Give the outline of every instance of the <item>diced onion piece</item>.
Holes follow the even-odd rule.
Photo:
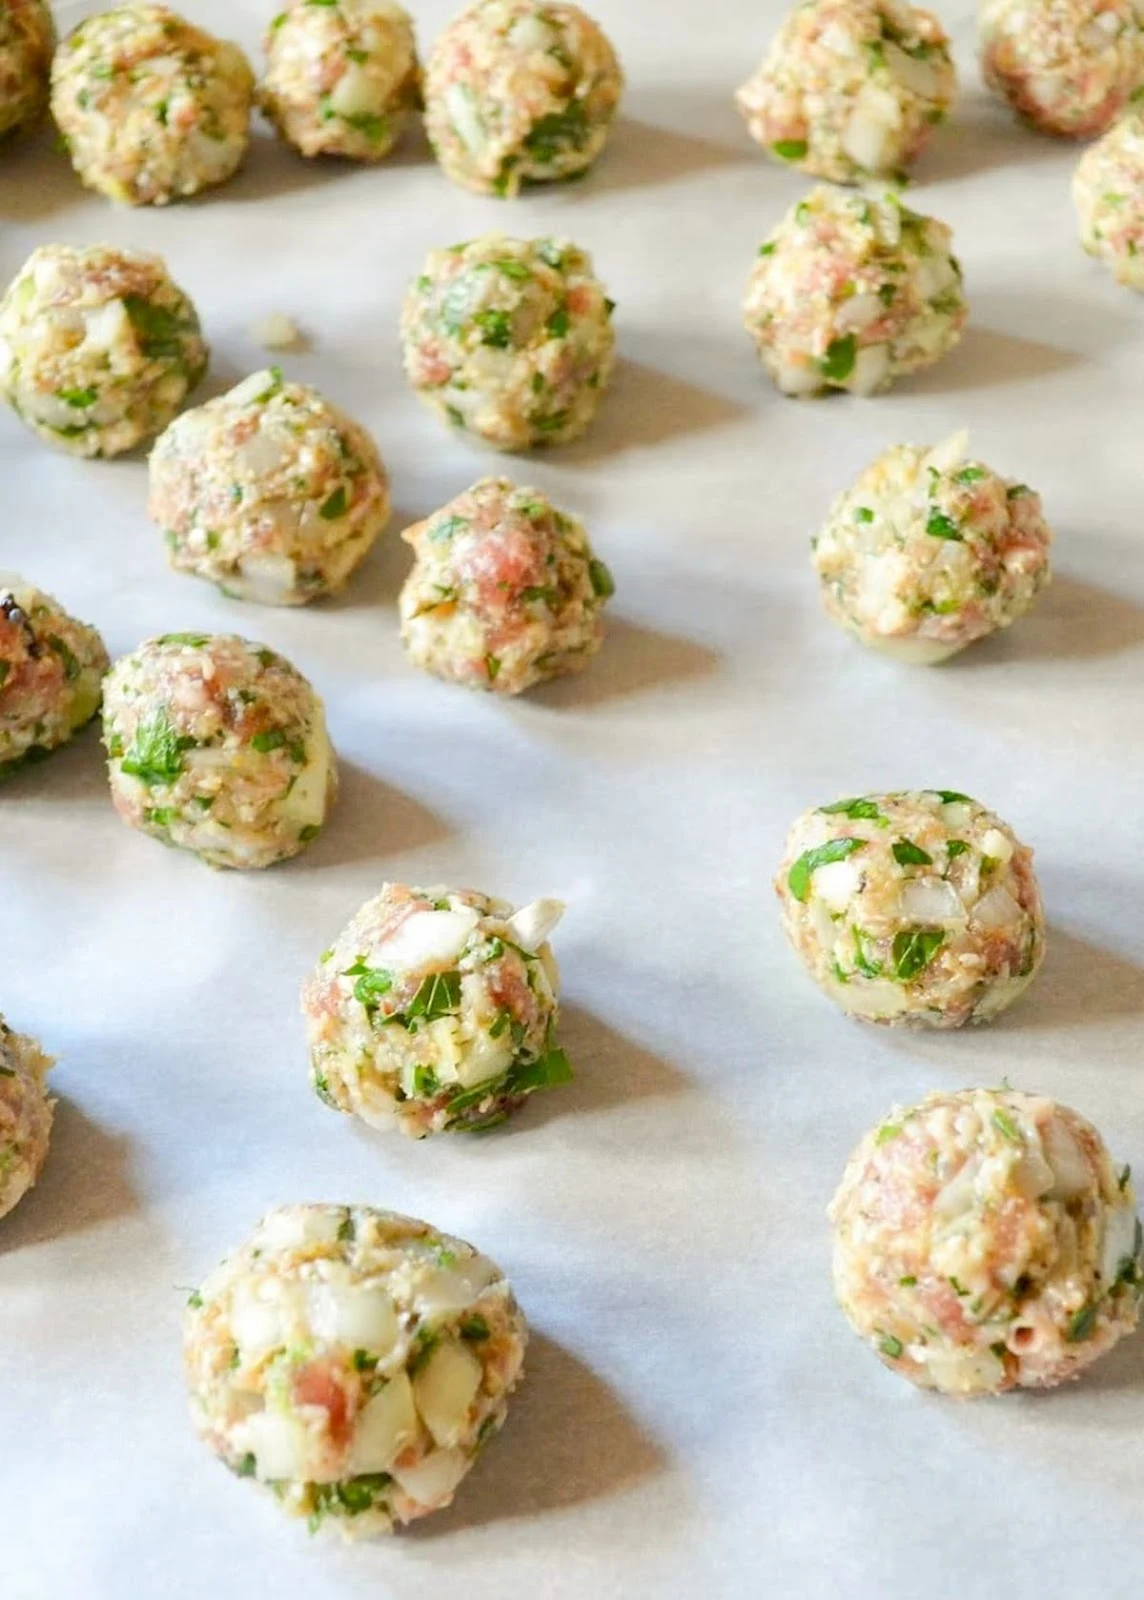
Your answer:
[[[890,354],[888,345],[883,342],[861,348],[857,354],[849,385],[853,392],[859,395],[870,395],[876,393],[884,384],[890,368]]]
[[[946,660],[958,650],[958,646],[920,635],[884,635],[875,640],[876,648],[902,662],[917,665],[936,665]]]
[[[985,855],[1001,863],[1007,863],[1013,856],[1013,845],[1011,841],[1006,835],[996,828],[991,828],[986,830],[981,839],[981,849]]]
[[[314,1207],[291,1206],[268,1213],[257,1231],[256,1242],[261,1249],[292,1250],[300,1246],[334,1243],[345,1218],[339,1208],[324,1210]]]
[[[391,1474],[403,1492],[419,1506],[428,1509],[438,1508],[449,1503],[456,1488],[468,1469],[468,1459],[459,1449],[434,1450],[414,1466],[392,1466]]]
[[[932,1210],[935,1218],[947,1221],[951,1218],[960,1216],[970,1209],[974,1200],[976,1181],[980,1165],[980,1158],[974,1157],[965,1163],[959,1170],[943,1187],[934,1199]]]
[[[414,1285],[416,1309],[427,1318],[440,1318],[468,1310],[498,1275],[496,1267],[484,1256],[478,1253],[467,1259],[460,1259],[451,1267],[427,1266]]]
[[[971,915],[974,922],[983,928],[998,929],[1012,926],[1021,919],[1021,910],[1017,902],[1003,884],[994,884],[973,906]]]
[[[1137,1220],[1134,1205],[1126,1204],[1106,1212],[1104,1234],[1101,1247],[1101,1277],[1104,1284],[1110,1287],[1115,1280],[1124,1261],[1134,1258]]]
[[[386,1355],[400,1336],[397,1315],[392,1299],[383,1288],[364,1286],[353,1282],[349,1270],[338,1263],[330,1263],[330,1277],[310,1282],[308,1289],[308,1319],[313,1335],[324,1343],[345,1345],[350,1348],[363,1348],[375,1354]]]
[[[1000,1356],[991,1350],[979,1351],[949,1351],[932,1344],[925,1347],[911,1348],[909,1353],[921,1361],[939,1388],[949,1394],[969,1394],[996,1388],[1003,1373],[1003,1362]]]
[[[781,392],[793,397],[814,395],[822,389],[822,379],[817,367],[808,362],[798,362],[789,359],[780,363],[775,375],[775,382]]]
[[[350,1470],[353,1475],[389,1471],[397,1456],[417,1437],[418,1423],[410,1381],[404,1372],[398,1372],[380,1391],[369,1400],[357,1418],[350,1458]]]
[[[117,299],[89,311],[84,315],[85,344],[94,348],[110,350],[122,345],[125,338],[130,338],[130,324],[127,312],[122,302]]]
[[[862,981],[853,980],[845,984],[828,977],[826,986],[834,999],[845,1011],[868,1019],[885,1020],[904,1013],[909,1009],[909,1001],[903,986],[881,979]]]
[[[923,469],[931,468],[939,472],[947,472],[960,465],[966,458],[968,452],[969,434],[967,429],[960,429],[929,450],[921,464]]]
[[[951,884],[936,878],[927,877],[907,880],[901,886],[898,900],[900,913],[906,921],[931,924],[963,923],[966,919],[966,913],[958,894]]]
[[[296,322],[284,313],[270,312],[254,321],[250,326],[249,333],[252,340],[261,347],[273,351],[299,349],[303,343],[301,332]]]
[[[276,1411],[261,1411],[248,1416],[243,1426],[244,1441],[255,1458],[255,1475],[262,1481],[290,1480],[303,1482],[309,1475],[307,1468],[307,1437],[305,1429],[292,1416]]]
[[[512,1062],[514,1052],[511,1031],[506,1027],[497,1038],[492,1038],[485,1029],[479,1030],[472,1039],[463,1042],[454,1065],[455,1076],[466,1089],[501,1076]]]
[[[376,91],[369,75],[352,63],[343,74],[331,92],[329,103],[334,112],[342,116],[351,116],[376,112]]]
[[[325,818],[331,753],[325,730],[324,716],[319,712],[315,719],[307,746],[307,762],[290,792],[281,802],[282,814],[302,827],[321,825]]]
[[[471,1405],[482,1383],[483,1369],[480,1361],[467,1346],[450,1338],[437,1345],[413,1381],[413,1392],[417,1410],[438,1445],[446,1448],[455,1445],[465,1436]]]
[[[479,920],[479,914],[473,907],[464,906],[445,911],[427,909],[414,911],[375,951],[376,965],[401,972],[446,964],[456,959],[462,952]]]
[[[300,1307],[294,1299],[268,1300],[256,1294],[246,1285],[239,1285],[235,1293],[231,1311],[231,1332],[245,1362],[254,1361],[267,1352],[290,1344],[295,1330],[301,1320]]]
[[[812,893],[832,911],[838,913],[844,912],[858,888],[861,877],[861,870],[856,863],[849,859],[827,863],[817,868],[812,877]]]
[[[240,565],[241,581],[230,580],[228,586],[244,599],[257,604],[282,605],[293,595],[296,583],[296,570],[294,562],[286,556],[266,553],[251,553],[243,556]]]
[[[477,110],[471,93],[465,85],[453,82],[445,92],[444,103],[451,123],[458,136],[472,155],[480,155],[487,142],[485,129]]]
[[[882,316],[885,309],[879,297],[872,293],[860,293],[852,296],[844,302],[837,312],[836,321],[838,328],[850,331],[859,331]]]
[[[566,908],[565,903],[557,899],[542,898],[516,911],[508,921],[514,941],[531,953],[536,953],[562,918]]]
[[[1096,1180],[1089,1161],[1068,1125],[1058,1118],[1052,1118],[1042,1130],[1042,1139],[1045,1155],[1053,1173],[1052,1198],[1067,1200],[1092,1192],[1096,1186]]]
[[[885,41],[883,45],[884,59],[889,70],[897,81],[922,99],[936,102],[941,88],[941,77],[930,62],[910,56],[892,41]]]

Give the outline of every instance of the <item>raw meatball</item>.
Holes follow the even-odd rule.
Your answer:
[[[506,1418],[507,1397],[520,1379],[527,1336],[525,1320],[500,1269],[470,1245],[410,1218],[365,1206],[313,1204],[282,1207],[265,1216],[248,1240],[191,1295],[184,1323],[184,1360],[194,1426],[231,1472],[266,1484],[289,1514],[309,1516],[312,1531],[329,1518],[348,1537],[380,1534],[448,1506],[481,1449]]]
[[[818,185],[787,215],[761,248],[748,284],[744,321],[767,371],[783,394],[800,397],[842,388],[866,396],[888,388],[897,378],[931,366],[957,344],[967,317],[959,263],[951,252],[952,232],[944,223],[909,210],[892,191],[857,195]]]
[[[48,1152],[55,1101],[47,1093],[44,1078],[54,1062],[31,1037],[14,1033],[0,1016],[0,1218],[10,1213],[36,1181]]]
[[[172,567],[210,579],[234,598],[275,605],[299,605],[342,588],[386,524],[390,511],[387,476],[369,435],[310,387],[286,381],[278,367],[253,374],[226,394],[178,417],[157,441],[150,458],[150,516],[165,531]]]
[[[234,636],[181,633],[152,639],[116,663],[105,683],[103,730],[113,802],[125,822],[165,842],[194,851],[214,867],[263,868],[298,854],[319,832],[337,793],[337,769],[321,702],[307,680],[287,661],[268,648]]]
[[[591,257],[568,241],[549,238],[526,241],[495,234],[430,254],[424,271],[407,293],[402,318],[404,365],[410,383],[425,402],[456,427],[466,429],[497,449],[516,452],[534,446],[569,442],[583,433],[594,417],[614,366],[613,306],[593,272]]]
[[[1088,253],[1103,261],[1117,281],[1139,291],[1144,291],[1144,116],[1137,112],[1125,115],[1081,157],[1073,180],[1072,193],[1079,220],[1081,244]]]
[[[584,174],[603,150],[623,89],[623,75],[613,48],[597,24],[575,5],[524,0],[479,0],[444,30],[427,64],[425,86],[425,128],[444,172],[456,182],[479,192],[514,197],[524,184],[566,180]]]
[[[891,175],[915,161],[929,142],[933,126],[945,119],[957,89],[949,39],[937,16],[897,0],[807,0],[789,14],[757,72],[738,92],[737,101],[753,138],[780,160],[817,176],[848,184]]]
[[[420,73],[411,18],[403,7],[388,0],[298,0],[273,20],[266,34],[267,69],[259,96],[260,107],[284,140],[305,156],[334,155],[367,162],[379,161],[391,151],[411,113],[420,104]]]
[[[95,15],[79,24],[57,51],[52,73],[52,111],[81,182],[113,200],[133,205],[163,205],[225,181],[237,170],[247,151],[254,81],[250,66],[238,45],[219,40],[162,5],[130,5]]]
[[[444,1131],[483,1131],[503,1122],[533,1090],[567,1082],[572,1074],[565,1053],[554,1045],[559,977],[547,938],[565,909],[559,901],[541,900],[514,912],[510,905],[473,891],[424,890],[386,883],[379,895],[365,904],[322,958],[303,990],[302,1003],[310,1044],[312,1086],[325,1102],[378,1128],[398,1127],[413,1138]]]
[[[101,697],[101,679],[108,666],[108,656],[98,631],[68,615],[55,599],[17,577],[0,575],[0,778],[24,761],[35,760],[65,743],[97,713]]]
[[[206,371],[208,354],[193,303],[172,281],[160,257],[108,247],[49,245],[35,250],[0,302],[0,393],[34,432],[70,453],[87,457],[120,455],[164,428]]]
[[[0,0],[0,137],[31,125],[41,117],[48,104],[50,69],[56,38],[53,18],[46,0]]]
[[[968,454],[968,434],[961,432],[934,449],[898,445],[881,454],[834,503],[825,526],[813,543],[813,564],[821,580],[823,601],[830,616],[864,642],[908,662],[936,663],[1021,617],[1049,580],[1050,529],[1043,518],[1039,496],[1024,484],[1004,479]]]
[[[946,1029],[993,1019],[1023,993],[1042,963],[1045,941],[1043,910],[1030,852],[1000,819],[966,795],[942,790],[875,795],[843,800],[804,814],[792,827],[776,883],[785,934],[815,982],[846,1011],[865,1021]]]
[[[581,522],[560,512],[536,489],[518,488],[506,479],[484,478],[425,521],[408,528],[402,536],[415,551],[416,563],[401,592],[402,639],[412,661],[425,670],[468,687],[515,695],[544,680],[582,669],[602,645],[602,610],[615,587],[608,567],[594,556]]]
[[[1078,138],[1091,137],[1103,132],[1126,105],[1144,75],[1141,26],[1133,0],[986,0],[980,21],[983,76],[989,88],[1007,101],[1019,116],[1041,132]]]
[[[995,1394],[1014,1388],[1048,1388],[1076,1376],[1136,1326],[1142,1281],[1141,1234],[1128,1167],[1116,1172],[1100,1134],[1078,1113],[1049,1099],[1009,1090],[972,1089],[932,1095],[915,1108],[894,1108],[887,1120],[868,1134],[852,1155],[829,1214],[835,1226],[834,1279],[839,1303],[854,1328],[887,1365],[919,1386],[961,1397]]]

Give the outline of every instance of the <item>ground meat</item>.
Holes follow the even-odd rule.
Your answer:
[[[4,0],[0,7],[0,138],[31,126],[40,119],[47,107],[51,61],[56,42],[54,21],[46,0]]]
[[[302,1005],[310,1041],[312,1085],[326,1103],[380,1128],[398,1127],[413,1138],[444,1131],[482,1132],[503,1122],[532,1091],[569,1081],[572,1069],[556,1043],[558,972],[547,938],[564,910],[560,902],[544,899],[518,910],[474,891],[422,890],[390,883],[365,904],[324,955],[303,990]]]
[[[129,5],[93,16],[80,23],[58,49],[52,71],[52,111],[77,174],[86,185],[112,199],[132,205],[163,205],[224,181],[235,172],[246,154],[255,79],[239,46],[219,40],[162,5]]]
[[[33,1038],[13,1032],[0,1016],[0,1219],[10,1213],[36,1181],[48,1153],[55,1101],[46,1093],[45,1078],[53,1063]]]
[[[591,257],[567,240],[548,238],[526,241],[495,234],[433,253],[406,296],[402,319],[404,366],[412,387],[442,418],[503,451],[571,441],[582,433],[594,418],[614,365],[613,305],[593,272]]]
[[[307,681],[289,662],[266,647],[228,635],[172,634],[148,641],[117,662],[105,682],[103,726],[113,804],[126,822],[157,839],[192,851],[217,867],[262,868],[296,855],[318,834],[336,795],[337,773],[321,701]]]
[[[818,185],[787,215],[761,248],[746,291],[745,323],[766,369],[782,393],[794,396],[817,395],[836,388],[869,395],[889,387],[898,378],[932,365],[957,344],[967,317],[959,264],[951,252],[952,233],[944,224],[908,209],[893,191],[855,195]]]
[[[1020,996],[1038,971],[1045,949],[1044,917],[1030,852],[999,818],[965,795],[943,790],[875,795],[845,799],[802,815],[791,830],[775,885],[789,942],[816,983],[847,1012],[866,1021],[947,1029],[992,1019]]]
[[[1082,248],[1103,262],[1118,282],[1144,292],[1144,116],[1135,111],[1119,119],[1100,140],[1086,151],[1077,166],[1071,191],[1078,216]]]
[[[1117,1171],[1097,1130],[1077,1113],[1048,1099],[1007,1089],[972,1089],[953,1094],[937,1093],[913,1108],[897,1108],[863,1140],[851,1158],[830,1212],[835,1229],[834,1277],[839,1303],[854,1328],[888,1366],[918,1385],[961,1397],[995,1394],[1015,1387],[1047,1388],[1076,1376],[1136,1326],[1142,1277],[1141,1230],[1128,1168]]]
[[[367,1206],[308,1205],[285,1206],[264,1217],[247,1242],[222,1263],[190,1298],[184,1324],[184,1361],[194,1427],[231,1472],[266,1485],[289,1514],[307,1516],[313,1529],[328,1521],[349,1537],[379,1534],[446,1507],[482,1448],[505,1420],[508,1397],[522,1375],[527,1326],[501,1269],[468,1244],[418,1221]]]
[[[96,714],[101,700],[101,680],[109,662],[100,633],[69,615],[55,599],[19,578],[0,575],[0,778],[24,762],[40,758],[65,743]]]
[[[829,615],[865,643],[914,663],[938,662],[1022,616],[1049,579],[1051,532],[1044,520],[1039,496],[1024,484],[1004,479],[968,455],[968,436],[962,432],[933,449],[904,445],[884,451],[835,502],[825,525],[813,543],[813,560]]]
[[[404,534],[417,559],[400,595],[403,642],[414,664],[450,681],[503,694],[517,694],[546,679],[582,669],[602,645],[602,611],[615,586],[607,566],[595,557],[581,523],[556,509],[538,490],[517,487],[505,479],[486,478]]]
[[[780,160],[819,177],[849,183],[893,175],[916,160],[929,141],[934,125],[945,119],[957,89],[948,36],[935,15],[897,0],[806,0],[788,15],[758,70],[738,92],[737,101],[753,138]]]
[[[390,0],[330,0],[318,5],[311,0],[297,0],[273,19],[264,37],[268,63],[259,95],[260,107],[284,140],[305,156],[334,155],[367,162],[379,161],[391,151],[411,114],[420,105],[420,77],[412,21],[403,7]]]
[[[425,88],[426,130],[443,169],[454,181],[482,193],[514,197],[524,184],[566,180],[583,174],[602,152],[622,93],[623,77],[615,52],[598,26],[575,5],[527,0],[479,0],[443,31],[427,64]]]
[[[72,454],[89,457],[120,455],[164,428],[207,369],[208,353],[193,304],[170,278],[160,257],[105,247],[48,245],[35,250],[0,301],[0,393],[33,431]]]
[[[1103,132],[1126,105],[1144,76],[1144,37],[1133,0],[986,0],[980,15],[982,69],[987,85],[1010,104],[1021,118],[1041,132],[1078,138],[1091,137]]]
[[[287,381],[278,368],[253,374],[226,394],[178,417],[157,441],[150,458],[150,515],[166,535],[172,567],[210,579],[234,598],[273,605],[299,605],[342,588],[384,528],[390,513],[387,476],[371,437],[310,387]]]

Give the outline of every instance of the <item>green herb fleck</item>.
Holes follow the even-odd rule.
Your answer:
[[[123,756],[121,764],[123,773],[139,778],[148,787],[173,783],[183,770],[182,750],[186,747],[172,725],[165,706],[160,706],[150,719],[138,724],[130,747]]]
[[[944,513],[935,509],[930,512],[926,524],[926,532],[933,537],[949,541],[963,542],[964,536],[954,520]]]
[[[605,599],[614,595],[616,586],[609,568],[603,561],[593,558],[589,563],[589,577],[593,591],[599,597]]]
[[[892,852],[897,863],[904,866],[913,865],[932,865],[933,858],[925,851],[908,839],[901,838],[892,844]]]
[[[857,340],[855,334],[848,334],[832,341],[828,347],[825,356],[819,363],[821,373],[830,382],[839,383],[845,380],[853,371],[857,354]]]
[[[345,514],[347,507],[347,496],[345,486],[340,484],[337,489],[333,492],[319,508],[319,514],[322,519],[328,521],[336,520]]]
[[[944,931],[933,929],[915,929],[902,931],[895,935],[892,947],[894,977],[900,982],[911,982],[931,962],[944,942],[946,937]]]
[[[1010,1114],[1003,1109],[997,1107],[992,1114],[992,1122],[1007,1140],[1015,1144],[1023,1144],[1024,1141],[1020,1130]]]
[[[809,898],[813,873],[820,867],[846,858],[867,842],[850,836],[829,841],[803,853],[793,865],[788,875],[788,886],[791,892],[800,903],[805,903]]]
[[[904,1347],[900,1340],[891,1335],[881,1335],[879,1347],[883,1354],[892,1359],[896,1360],[902,1356]]]
[[[1079,1310],[1070,1320],[1066,1334],[1066,1338],[1069,1343],[1079,1343],[1087,1340],[1094,1334],[1098,1313],[1097,1305],[1090,1303]]]
[[[779,159],[790,162],[802,160],[808,153],[808,143],[804,140],[780,140],[772,142],[771,149]]]
[[[865,797],[856,797],[840,800],[829,805],[818,808],[820,814],[833,815],[844,815],[853,820],[862,820],[883,821],[882,815],[874,801]]]

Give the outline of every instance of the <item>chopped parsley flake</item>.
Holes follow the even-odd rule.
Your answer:
[[[813,873],[822,866],[845,859],[855,851],[863,847],[866,841],[849,836],[829,841],[803,853],[793,865],[788,875],[788,886],[791,892],[800,903],[805,903],[809,898]]]

